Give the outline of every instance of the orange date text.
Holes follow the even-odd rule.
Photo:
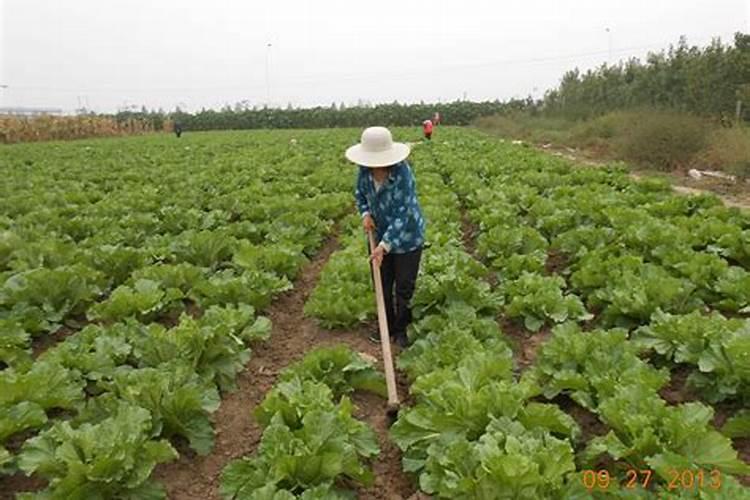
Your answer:
[[[640,488],[647,489],[655,478],[654,471],[646,468],[642,469],[626,469],[624,477],[616,477],[606,469],[586,469],[581,472],[581,480],[584,487],[589,491],[597,490],[604,491],[620,487],[627,489],[633,489]],[[715,469],[711,470],[697,469],[668,469],[666,478],[662,478],[665,482],[664,486],[669,490],[695,490],[708,489],[719,490],[722,485],[721,471]]]

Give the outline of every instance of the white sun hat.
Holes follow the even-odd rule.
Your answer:
[[[387,167],[400,162],[407,158],[410,152],[410,147],[406,144],[394,142],[390,131],[384,127],[369,127],[363,131],[360,143],[351,147],[346,150],[345,155],[348,160],[358,165],[374,168],[379,167]]]

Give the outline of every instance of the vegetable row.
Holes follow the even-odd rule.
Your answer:
[[[257,314],[278,294],[291,288],[291,281],[330,232],[334,222],[345,210],[348,197],[337,174],[343,162],[334,151],[348,140],[343,132],[335,137],[307,134],[292,145],[274,135],[206,134],[176,145],[163,136],[14,148],[0,151],[6,159],[0,217],[0,474],[24,473],[47,481],[44,491],[18,495],[31,498],[159,498],[165,493],[149,476],[157,464],[173,460],[186,446],[203,455],[213,448],[213,418],[222,394],[235,389],[235,377],[248,361],[252,343],[268,338],[271,321]]]

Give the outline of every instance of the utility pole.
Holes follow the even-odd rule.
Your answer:
[[[743,105],[742,101],[738,99],[736,102],[736,123],[739,125],[741,123],[742,113],[742,105]]]
[[[266,72],[266,106],[270,108],[270,76],[269,72],[270,62],[270,50],[272,46],[271,42],[266,44],[266,62],[265,66]]]
[[[743,116],[747,113],[748,103],[750,103],[750,84],[742,84],[738,89],[736,93],[736,100],[735,117],[738,124],[742,122]]]

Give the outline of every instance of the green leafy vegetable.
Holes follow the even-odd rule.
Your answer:
[[[729,398],[738,398],[743,401],[750,401],[750,320],[727,319],[718,313],[704,315],[697,311],[686,315],[673,315],[657,311],[653,316],[651,324],[639,329],[635,336],[636,342],[645,349],[652,349],[666,358],[679,363],[687,363],[699,369],[689,377],[688,382],[700,391],[708,401],[717,402]]]
[[[286,368],[280,375],[279,380],[288,381],[296,378],[321,382],[328,386],[336,397],[356,389],[361,390],[366,390],[385,397],[386,393],[385,380],[382,374],[376,370],[372,363],[363,359],[360,355],[343,345],[319,348],[308,352],[302,360]]]
[[[582,321],[590,319],[594,316],[587,312],[579,298],[571,294],[563,295],[564,280],[559,277],[548,277],[524,272],[518,279],[504,284],[503,289],[506,296],[506,314],[511,318],[523,318],[524,325],[528,331],[537,332],[546,322],[560,323],[570,320]]]
[[[250,356],[250,350],[246,347],[249,342],[266,338],[270,332],[270,322],[264,317],[255,318],[253,308],[247,305],[208,308],[203,317],[198,320],[183,314],[178,325],[168,330],[158,326],[133,330],[134,354],[142,367],[157,367],[174,359],[186,364],[202,377],[215,383],[223,391],[232,390],[235,386],[235,376],[244,366]]]
[[[218,392],[213,384],[202,380],[185,366],[178,363],[173,363],[154,368],[131,369],[121,368],[115,373],[112,384],[103,384],[104,388],[108,389],[112,396],[149,410],[152,418],[152,427],[154,436],[170,437],[178,434],[188,439],[192,448],[202,455],[209,453],[213,447],[214,435],[210,415],[218,409],[220,400]]]
[[[572,447],[568,441],[558,439],[539,429],[529,430],[519,423],[504,416],[490,422],[485,434],[473,443],[461,435],[447,434],[430,446],[424,472],[420,477],[420,486],[425,491],[443,498],[467,499],[485,499],[506,498],[529,499],[548,498],[563,490],[565,475],[575,470]]]
[[[114,290],[110,297],[105,301],[92,307],[88,315],[90,320],[98,320],[115,321],[125,319],[132,316],[141,319],[153,317],[158,313],[173,305],[184,297],[183,293],[178,289],[173,288],[165,289],[157,282],[145,279],[140,279],[134,283],[133,287],[123,285]]]
[[[151,416],[147,410],[122,403],[115,415],[97,424],[83,424],[75,429],[67,422],[60,422],[25,443],[18,458],[18,467],[28,475],[35,473],[49,480],[49,487],[40,493],[41,498],[64,498],[74,500],[121,498],[165,498],[163,490],[148,478],[157,464],[169,461],[177,457],[176,451],[165,441],[151,441]]]
[[[346,478],[370,485],[373,477],[371,471],[362,464],[361,459],[374,456],[378,453],[377,441],[371,429],[351,417],[351,404],[343,399],[335,411],[311,410],[304,414],[299,429],[288,428],[280,414],[274,416],[264,431],[256,456],[235,460],[223,470],[221,482],[222,494],[227,498],[257,498],[262,493],[273,492],[277,494],[284,491],[297,496],[308,490],[326,491],[335,480]]]
[[[601,454],[606,453],[616,460],[622,460],[636,467],[641,463],[647,463],[664,482],[669,482],[669,469],[717,469],[728,474],[746,474],[750,472],[750,467],[737,457],[737,453],[732,447],[731,441],[709,426],[714,413],[712,409],[700,403],[687,403],[676,406],[669,406],[655,393],[645,393],[636,386],[623,386],[614,395],[601,403],[598,410],[602,418],[612,429],[606,436],[596,437],[589,442],[585,454],[588,459],[593,460]]]
[[[28,371],[21,372],[11,369],[0,371],[0,407],[7,405],[12,405],[26,401],[36,404],[43,409],[74,409],[83,397],[83,382],[77,378],[73,372],[51,362],[35,362]]]
[[[22,326],[31,333],[55,330],[68,315],[81,313],[101,292],[101,274],[81,264],[64,266],[53,269],[39,268],[11,275],[0,287],[0,312],[4,309],[9,311],[11,316],[19,318]],[[29,321],[25,320],[25,315],[34,315]]]
[[[645,394],[654,393],[669,381],[669,373],[665,370],[656,370],[638,357],[639,348],[635,343],[628,340],[626,332],[618,329],[583,332],[575,324],[570,323],[554,328],[551,338],[543,344],[529,376],[538,382],[543,390],[544,396],[550,399],[561,393],[566,393],[580,405],[594,411],[601,402],[615,394],[618,389],[624,386],[636,387]]]
[[[744,437],[742,438],[750,437],[750,410],[741,410],[735,415],[728,419],[721,429],[721,432],[728,437],[735,438]]]
[[[47,422],[47,416],[42,407],[35,403],[24,401],[11,406],[0,407],[0,443],[4,442],[7,438],[17,433],[27,429],[34,429],[40,427]]]

